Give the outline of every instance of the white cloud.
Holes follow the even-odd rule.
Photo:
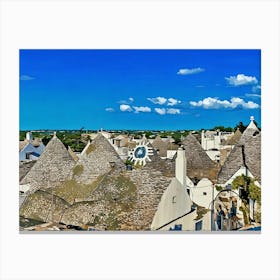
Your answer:
[[[155,98],[148,98],[146,99],[152,102],[152,103],[162,105],[166,103],[167,99],[163,97],[157,97]]]
[[[148,100],[155,104],[163,105],[167,103],[168,106],[173,106],[181,103],[181,101],[174,98],[168,98],[168,99],[164,97],[156,97],[154,98],[147,98],[147,100]]]
[[[194,107],[201,107],[205,109],[212,109],[229,108],[234,109],[238,107],[242,107],[244,109],[255,109],[260,107],[258,104],[251,101],[246,102],[242,99],[237,97],[233,97],[230,101],[226,100],[220,100],[217,98],[215,98],[208,97],[204,99],[197,102],[193,101],[190,101],[190,105]]]
[[[105,111],[109,112],[113,112],[116,111],[112,108],[106,108]]]
[[[163,108],[155,108],[155,112],[159,114],[160,115],[171,114],[175,115],[173,114],[179,114],[181,113],[180,109],[168,108],[169,109]]]
[[[251,101],[246,102],[248,103],[245,102],[243,106],[245,109],[256,109],[260,107],[258,104]]]
[[[169,98],[168,101],[167,105],[169,106],[173,106],[178,104],[182,102],[181,101],[173,98]]]
[[[260,93],[261,89],[261,86],[259,85],[254,86],[252,87],[252,91],[255,93]]]
[[[247,76],[243,74],[239,74],[236,76],[225,77],[225,78],[228,82],[230,85],[235,86],[248,85],[257,84],[258,82],[258,80],[253,76]]]
[[[258,94],[249,93],[244,95],[247,97],[253,97],[260,98],[261,96],[262,95]]]
[[[155,112],[161,115],[165,115],[166,113],[166,109],[164,108],[155,108]]]
[[[24,81],[33,80],[36,78],[28,75],[21,75],[20,78],[20,80]]]
[[[142,106],[138,107],[137,106],[133,106],[133,107],[135,111],[135,113],[144,112],[151,112],[151,108]]]
[[[188,68],[180,69],[179,70],[177,73],[179,75],[185,75],[196,74],[202,72],[206,71],[205,70],[205,69],[198,67],[199,68],[186,69]]]
[[[123,104],[130,104],[134,102],[134,98],[133,97],[129,97],[128,100],[122,100],[118,101],[118,103]]]
[[[180,114],[180,112],[181,114],[180,109],[179,109],[169,108],[171,109],[167,109],[167,114]]]
[[[122,104],[120,106],[120,110],[124,112],[127,112],[125,111],[129,112],[133,111],[130,105]]]

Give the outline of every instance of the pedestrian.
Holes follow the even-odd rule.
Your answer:
[[[218,230],[221,230],[222,220],[222,216],[224,219],[225,215],[225,214],[223,210],[222,209],[221,205],[219,205],[219,207],[217,211],[218,212],[217,215],[217,220]]]

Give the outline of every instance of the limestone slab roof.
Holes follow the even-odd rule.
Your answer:
[[[169,185],[172,177],[165,176],[161,171],[147,165],[142,168],[136,169],[130,172],[108,173],[103,176],[98,185],[87,201],[79,202],[74,204],[66,210],[62,218],[63,223],[78,225],[82,223],[94,223],[96,228],[102,230],[149,230],[162,195]]]
[[[37,162],[35,161],[28,161],[26,162],[20,162],[19,167],[19,181],[21,181],[26,175],[34,165]]]
[[[71,148],[72,147],[68,146],[68,151],[71,156],[72,157],[74,161],[78,161],[79,159],[79,158],[76,154]]]
[[[22,141],[19,141],[19,151],[21,151],[29,142],[26,140]]]
[[[82,153],[80,158],[77,162],[76,165],[71,172],[70,177],[75,179],[80,183],[90,183],[95,180],[100,176],[108,172],[112,169],[113,164],[115,169],[125,170],[125,165],[118,154],[114,148],[104,136],[100,132],[96,137],[87,147]],[[75,168],[80,168],[81,172],[75,172]]]
[[[192,178],[196,177],[198,179],[207,178],[211,180],[213,182],[215,182],[217,178],[218,168],[217,164],[211,160],[204,150],[203,149],[197,139],[191,134],[189,134],[182,143],[186,153],[187,165],[187,176],[192,179]]]
[[[157,152],[159,156],[164,157],[166,157],[167,156],[168,142],[162,140],[160,136],[158,135],[153,142],[152,145]]]
[[[43,187],[48,187],[48,182],[51,182],[51,184],[57,184],[64,181],[69,175],[70,170],[71,170],[75,163],[75,162],[67,150],[62,142],[55,136],[49,141],[44,151],[34,165],[20,183],[25,184],[31,183],[32,189],[37,189]]]
[[[233,135],[226,140],[225,145],[236,145],[241,137],[242,135],[242,134],[238,128]]]
[[[238,142],[233,149],[227,158],[218,175],[218,183],[226,183],[234,174],[237,171],[243,166],[247,166],[250,171],[255,178],[261,183],[261,133],[255,125],[254,125],[249,125],[243,133]]]

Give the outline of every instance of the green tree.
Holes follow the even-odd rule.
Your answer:
[[[234,130],[230,127],[218,126],[216,126],[212,129],[215,130],[219,130],[225,132],[231,132]]]
[[[238,125],[235,126],[234,130],[236,131],[238,128],[242,134],[245,130],[246,128],[247,127],[243,125],[243,122],[239,122]]]

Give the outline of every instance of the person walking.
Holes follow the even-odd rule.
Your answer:
[[[221,230],[222,226],[222,218],[226,217],[225,216],[225,214],[220,204],[219,207],[217,211],[218,211],[217,216],[217,220],[218,230]]]

